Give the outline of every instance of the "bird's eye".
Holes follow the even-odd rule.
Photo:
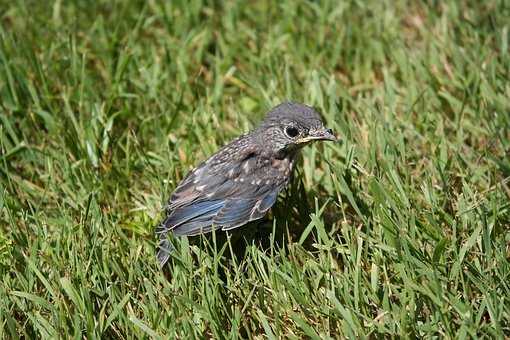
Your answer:
[[[290,126],[285,128],[285,132],[288,137],[292,138],[296,137],[299,133],[298,129],[295,127]]]

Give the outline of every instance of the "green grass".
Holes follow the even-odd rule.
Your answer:
[[[234,338],[322,338],[394,337],[501,338],[510,336],[510,4],[506,1],[290,1],[224,2],[182,1],[0,1],[0,338],[70,337],[83,338],[195,337]],[[275,207],[274,232],[265,247],[254,241],[242,256],[230,257],[230,245],[181,242],[166,275],[156,266],[154,227],[163,216],[162,209],[173,188],[191,167],[234,137],[252,128],[269,108],[287,98],[320,107],[329,126],[342,136],[343,143],[306,148],[295,184]]]

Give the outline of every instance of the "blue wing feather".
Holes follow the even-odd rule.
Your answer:
[[[279,189],[275,189],[264,196],[251,199],[247,199],[229,200],[216,216],[213,221],[216,225],[221,225],[223,230],[230,230],[236,228],[256,219],[263,217],[269,208],[275,203]]]
[[[187,222],[174,229],[173,230],[173,234],[177,236],[193,236],[212,231],[213,227],[211,221],[214,215],[208,214]]]
[[[279,192],[280,191],[276,189],[266,195],[261,201],[261,202],[258,207],[258,210],[265,213],[267,210],[273,206],[275,202]]]
[[[176,209],[171,213],[163,223],[160,229],[160,233],[163,233],[172,230],[177,234],[184,235],[189,235],[202,225],[205,223],[210,223],[211,220],[224,205],[224,200],[213,200],[209,201],[204,201],[196,202],[190,205]]]
[[[249,221],[249,217],[254,206],[258,199],[235,199],[233,200],[229,200],[213,219],[213,222],[218,225],[225,227],[238,224],[241,222],[245,223]]]
[[[173,211],[173,213],[169,215],[164,223],[169,229],[173,229],[186,222],[194,219],[203,215],[213,215],[222,208],[224,204],[224,200],[214,200],[210,201],[203,201],[197,202],[185,207],[179,208]]]

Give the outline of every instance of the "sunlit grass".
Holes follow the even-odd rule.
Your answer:
[[[5,2],[0,4],[0,89],[0,336],[7,338],[68,337],[85,338],[193,337],[236,338],[357,338],[365,336],[422,337],[508,337],[510,333],[510,154],[510,61],[509,50],[510,8],[505,1],[475,1],[413,2],[399,1],[219,2],[214,5],[196,1]],[[292,187],[282,196],[264,228],[268,235],[256,238],[247,230],[240,230],[251,242],[243,253],[232,244],[216,241],[216,235],[201,242],[181,240],[166,274],[156,264],[154,228],[162,217],[162,209],[172,190],[191,167],[237,135],[251,129],[269,108],[287,98],[319,107],[328,125],[342,137],[342,143],[314,146],[304,150],[302,164]]]

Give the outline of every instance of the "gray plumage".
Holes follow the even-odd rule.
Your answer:
[[[289,102],[278,105],[268,112],[265,118],[257,128],[250,132],[237,138],[219,150],[215,154],[192,170],[177,187],[171,197],[167,206],[167,216],[156,231],[160,241],[157,257],[161,267],[165,264],[172,249],[166,234],[171,231],[176,236],[194,236],[217,229],[228,230],[239,227],[249,222],[263,217],[275,202],[279,192],[288,185],[293,171],[298,153],[302,146],[316,140],[336,140],[331,130],[325,128],[318,113],[309,106]]]

